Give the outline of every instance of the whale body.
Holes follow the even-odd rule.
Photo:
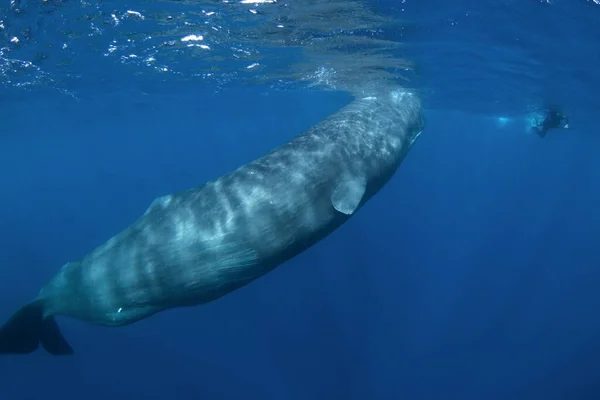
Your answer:
[[[13,314],[0,329],[0,354],[29,354],[42,345],[45,350],[54,355],[72,354],[73,350],[62,334],[53,317],[61,315],[104,326],[120,326],[133,323],[170,308],[199,305],[215,300],[251,282],[318,242],[343,224],[389,181],[424,127],[419,96],[400,87],[378,91],[375,95],[359,98],[295,138],[258,159],[199,187],[157,198],[137,221],[79,260],[67,263],[39,292],[36,298]]]

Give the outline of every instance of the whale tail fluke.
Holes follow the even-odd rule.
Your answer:
[[[50,317],[44,318],[42,304],[38,301],[34,301],[22,307],[15,313],[10,318],[0,329],[0,354],[28,354],[33,352],[38,348],[40,343],[45,350],[54,355],[68,355],[73,354],[73,350],[61,333],[59,328],[54,318]]]

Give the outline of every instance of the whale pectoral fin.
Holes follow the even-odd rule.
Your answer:
[[[331,199],[332,204],[335,209],[343,214],[350,215],[354,213],[360,204],[366,190],[366,179],[363,177],[356,177],[346,176],[339,181],[333,192]]]

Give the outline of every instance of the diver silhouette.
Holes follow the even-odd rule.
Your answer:
[[[543,138],[545,137],[549,129],[560,128],[569,128],[569,118],[557,110],[550,108],[547,112],[545,117],[543,121],[537,123],[537,125],[533,128],[540,137]]]

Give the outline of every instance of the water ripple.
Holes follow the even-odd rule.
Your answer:
[[[176,1],[154,0],[125,4],[108,1],[45,1],[38,3],[14,0],[9,7],[0,11],[0,83],[6,87],[47,85],[69,91],[88,82],[106,81],[125,76],[146,77],[152,79],[205,80],[218,85],[267,84],[276,87],[303,84],[333,89],[352,90],[365,80],[406,81],[411,64],[402,57],[401,44],[383,37],[386,29],[397,28],[398,22],[377,13],[363,2],[350,0],[302,0],[283,2],[272,0],[250,1]]]

